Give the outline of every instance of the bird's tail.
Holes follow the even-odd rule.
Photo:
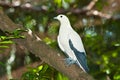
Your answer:
[[[86,72],[90,71],[89,70],[88,65],[87,67],[87,62],[85,53],[83,52],[79,52],[75,53],[77,60],[77,64]]]

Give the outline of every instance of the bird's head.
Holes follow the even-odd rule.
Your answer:
[[[67,18],[68,17],[62,14],[61,14],[56,17],[53,18],[59,20],[61,24],[65,23],[69,23],[69,19]]]

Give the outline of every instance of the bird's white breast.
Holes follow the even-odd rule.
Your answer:
[[[69,36],[70,34],[68,29],[66,28],[65,28],[61,30],[60,28],[59,33],[58,37],[59,35],[59,41],[57,42],[61,45],[58,46],[62,49],[63,47],[64,48],[64,52],[68,54],[68,56],[75,60],[76,60],[76,57],[70,47],[69,42]],[[62,47],[62,48],[61,48],[61,47]]]

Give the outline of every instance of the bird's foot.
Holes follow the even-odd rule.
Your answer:
[[[69,65],[76,63],[76,60],[73,60],[73,59],[69,57],[70,58],[66,58],[65,60],[65,64],[66,62],[67,66],[71,66]]]

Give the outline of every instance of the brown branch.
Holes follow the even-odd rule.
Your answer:
[[[7,3],[4,1],[0,1],[0,5],[4,7],[6,7],[19,8],[24,10],[28,9],[26,10],[37,11],[45,11],[46,13],[47,9],[48,8],[42,7],[37,7],[36,5],[36,7],[29,3],[27,3],[16,5],[13,3],[9,3],[11,2]]]
[[[86,13],[88,16],[96,16],[102,18],[115,20],[120,20],[120,15],[119,14],[117,15],[106,14],[96,10],[91,10]]]
[[[91,11],[87,12],[87,16],[88,15],[98,16],[103,18],[110,19],[112,18],[112,15],[103,13],[96,10],[89,10]]]
[[[109,19],[118,20],[120,19],[120,16],[119,18],[120,15],[115,15],[114,16],[109,14],[103,13],[97,10],[93,10],[93,8],[98,0],[92,0],[88,5],[80,9],[81,8],[71,8],[67,10],[63,9],[58,9],[57,8],[56,13],[60,14],[61,13],[66,13],[70,12],[74,14],[81,14],[89,16],[96,16],[97,17]],[[28,3],[28,2],[23,4],[15,5],[15,3],[13,2],[9,3],[11,2],[7,3],[4,1],[0,1],[0,5],[4,7],[5,7],[19,8],[25,10],[29,11],[27,10],[42,12],[46,12],[49,10],[45,7],[47,6],[35,6],[30,3]],[[55,12],[50,12],[53,13]]]
[[[71,65],[70,67],[66,67],[64,61],[63,62],[64,56],[55,50],[51,48],[47,45],[41,41],[37,41],[36,38],[36,36],[32,35],[34,36],[30,36],[27,32],[25,32],[21,35],[23,35],[27,38],[23,39],[14,39],[13,41],[20,45],[24,46],[27,49],[42,60],[46,62],[48,64],[53,67],[60,72],[69,77],[69,79],[74,80],[94,80],[91,76],[86,73],[83,72],[79,67],[75,65]],[[3,32],[8,31],[12,31],[17,28],[21,28],[21,27],[13,23],[2,11],[1,9],[0,12],[0,28]]]
[[[92,9],[95,5],[98,0],[92,0],[87,6],[82,9],[89,11],[87,10],[92,10]]]

